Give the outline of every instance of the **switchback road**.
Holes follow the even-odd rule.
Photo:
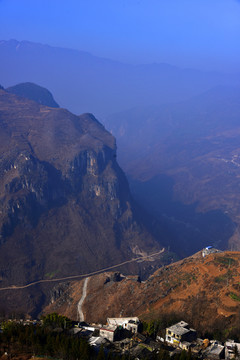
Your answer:
[[[165,247],[163,249],[155,253],[149,255],[145,255],[140,257],[125,261],[121,263],[102,269],[85,274],[82,274],[52,279],[44,279],[29,283],[25,285],[12,285],[8,287],[0,288],[0,291],[13,290],[25,289],[35,285],[43,283],[60,282],[68,280],[73,280],[79,278],[84,278],[104,272],[121,266],[132,262],[149,259],[150,258],[159,255],[165,251]]]

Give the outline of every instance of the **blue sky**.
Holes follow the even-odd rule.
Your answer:
[[[67,0],[0,0],[0,39],[5,40],[11,39],[26,40],[87,51],[99,56],[136,64],[158,62],[165,62],[183,67],[190,67],[230,71],[240,71],[240,1],[234,0]]]

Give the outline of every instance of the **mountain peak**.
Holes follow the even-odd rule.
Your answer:
[[[34,101],[42,105],[43,105],[55,108],[59,108],[59,106],[54,99],[52,94],[45,88],[35,84],[31,82],[27,82],[25,83],[21,83],[11,87],[8,87],[6,90],[7,92],[23,97]]]
[[[0,261],[1,287],[11,284],[24,284],[40,279],[47,279],[53,276],[70,276],[94,271],[129,260],[143,253],[147,254],[155,250],[160,250],[161,246],[142,221],[131,198],[128,183],[116,160],[115,138],[99,124],[93,115],[76,116],[65,109],[50,108],[0,89],[0,149],[1,153],[0,166],[0,197],[1,203],[0,226]],[[29,297],[25,304],[25,297],[11,297],[6,305],[6,311],[17,307],[35,314],[42,307],[40,291],[35,298]],[[131,265],[130,271],[138,272],[139,264]],[[157,258],[155,264],[151,260],[151,270],[161,261]],[[0,303],[4,304],[5,292],[0,294]],[[36,290],[30,289],[31,295]]]

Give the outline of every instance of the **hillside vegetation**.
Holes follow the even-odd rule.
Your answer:
[[[91,322],[105,322],[107,317],[120,316],[139,316],[144,321],[156,320],[167,314],[174,314],[187,321],[202,334],[209,332],[216,334],[217,338],[238,336],[239,332],[240,316],[239,310],[240,300],[240,252],[223,252],[209,255],[203,259],[200,253],[160,269],[156,272],[146,281],[141,283],[134,277],[124,277],[118,281],[105,281],[110,278],[111,274],[102,274],[89,279],[86,298],[83,305],[85,320]],[[70,283],[65,293],[49,305],[44,311],[48,312],[57,311],[77,320],[77,305],[82,293],[83,281]]]

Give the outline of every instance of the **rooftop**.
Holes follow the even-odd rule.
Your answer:
[[[178,325],[179,324],[176,324],[168,328],[170,330],[176,334],[181,335],[188,333],[190,330]]]
[[[99,329],[102,330],[109,331],[110,332],[114,332],[115,331],[117,327],[116,326],[106,325],[101,328]]]
[[[119,318],[107,318],[107,323],[110,324],[122,325],[124,323],[132,322],[139,323],[139,318],[137,317],[123,317]]]
[[[176,324],[177,325],[181,326],[187,328],[189,327],[187,326],[189,326],[187,322],[183,321],[181,321]]]
[[[220,355],[224,348],[224,346],[222,345],[220,345],[216,343],[212,345],[205,350],[205,354],[217,355],[218,356]]]
[[[237,348],[240,353],[240,343],[233,342],[235,341],[233,340],[229,340],[225,342],[225,346],[226,346],[228,350],[230,350],[234,351],[234,350],[236,346]]]
[[[175,333],[175,334],[182,335],[188,333],[190,331],[196,331],[193,329],[189,329],[189,327],[188,323],[184,322],[185,321],[181,321],[177,323],[168,328],[168,330],[169,330]]]

